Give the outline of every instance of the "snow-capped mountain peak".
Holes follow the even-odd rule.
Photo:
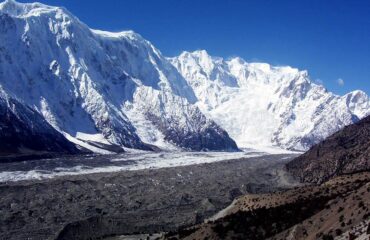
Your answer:
[[[38,2],[32,3],[19,3],[14,0],[5,0],[4,2],[0,3],[0,12],[4,14],[7,14],[13,17],[24,18],[31,17],[35,17],[39,16],[43,14],[50,14],[51,12],[55,12],[64,13],[68,15],[70,15],[70,14],[65,8],[61,7],[55,7],[46,5]]]
[[[327,91],[324,86],[316,84],[310,80],[308,72],[287,66],[272,66],[266,63],[249,63],[239,57],[226,60],[208,55],[205,51],[197,51],[193,52],[185,52],[170,60],[193,88],[198,100],[197,104],[204,113],[226,129],[241,147],[269,146],[274,145],[284,148],[299,150],[306,150],[311,146],[341,128],[370,114],[370,106],[369,97],[361,91],[355,91],[343,96],[338,96]]]
[[[325,88],[311,81],[307,72],[287,66],[275,66],[265,63],[249,63],[238,57],[227,59],[212,56],[204,50],[182,53],[179,57],[167,58],[150,42],[133,31],[111,32],[91,29],[64,8],[48,6],[40,3],[18,3],[13,0],[8,0],[0,4],[0,86],[5,92],[39,113],[46,121],[70,140],[85,146],[97,141],[104,144],[114,144],[131,148],[150,149],[155,145],[167,148],[184,148],[194,150],[236,150],[237,146],[228,134],[243,147],[268,146],[275,145],[283,148],[305,150],[338,129],[370,114],[369,98],[364,92],[356,91],[341,97],[327,92]]]
[[[64,134],[72,141],[81,144],[102,139],[104,144],[109,143],[133,148],[150,149],[149,144],[161,143],[194,150],[237,150],[236,145],[226,132],[211,120],[206,118],[197,107],[192,105],[197,99],[192,89],[187,82],[175,68],[153,45],[138,34],[131,31],[115,33],[91,29],[66,10],[58,7],[52,7],[37,3],[25,4],[12,1],[7,1],[0,4],[0,84],[6,92],[20,99],[38,112],[56,129]]]

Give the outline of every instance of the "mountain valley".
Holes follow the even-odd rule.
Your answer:
[[[115,32],[93,29],[65,8],[39,3],[26,3],[4,0],[0,7],[0,240],[142,240],[216,240],[220,239],[281,240],[370,240],[370,97],[355,84],[347,88],[342,77],[335,83],[344,89],[330,91],[306,70],[260,62],[250,62],[236,56],[227,58],[213,56],[205,50],[178,51],[168,57],[146,38],[131,30]],[[173,13],[166,8],[158,12],[151,11],[147,16]],[[86,11],[90,11],[94,1],[83,4],[76,0]],[[99,1],[99,6],[112,7],[107,3]],[[117,1],[115,6],[131,4]],[[356,72],[351,77],[356,78],[363,74]],[[313,53],[315,61],[321,59]],[[298,61],[297,66],[307,66]],[[217,35],[221,35],[217,25]]]

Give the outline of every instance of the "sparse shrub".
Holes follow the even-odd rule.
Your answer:
[[[324,234],[322,238],[324,240],[334,240],[334,237],[332,235],[328,234]]]
[[[367,213],[363,215],[363,220],[368,220],[370,217],[370,212]]]
[[[336,229],[335,232],[337,236],[341,235],[343,233],[341,229]]]

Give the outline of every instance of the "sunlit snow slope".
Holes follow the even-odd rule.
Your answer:
[[[0,4],[0,86],[11,96],[19,99],[38,112],[56,129],[64,134],[70,140],[76,143],[83,143],[85,148],[88,142],[103,140],[104,144],[108,143],[137,149],[153,149],[151,143],[164,147],[197,150],[237,150],[237,146],[224,130],[211,120],[205,117],[194,104],[197,99],[192,89],[169,61],[149,42],[136,33],[130,31],[115,33],[93,30],[81,22],[64,8],[47,6],[39,3],[23,4],[8,0]]]
[[[364,92],[356,91],[343,96],[338,96],[326,91],[324,87],[311,82],[306,71],[302,71],[289,67],[274,67],[264,63],[248,63],[238,57],[228,60],[209,56],[206,51],[186,52],[175,58],[166,58],[151,43],[132,31],[115,33],[91,29],[63,8],[47,6],[39,3],[23,4],[8,0],[0,4],[0,86],[9,97],[24,105],[36,112],[70,141],[93,151],[106,152],[97,148],[107,145],[149,150],[154,149],[221,150],[237,150],[236,141],[240,147],[268,147],[275,146],[286,149],[304,150],[341,128],[370,114],[369,98]]]
[[[310,80],[307,71],[302,71],[289,67],[275,67],[265,63],[248,63],[240,58],[233,58],[229,60],[210,56],[205,50],[192,52],[183,52],[180,56],[170,59],[173,64],[185,78],[193,89],[198,100],[197,104],[204,114],[213,119],[224,128],[237,143],[239,147],[276,146],[287,149],[304,150],[345,126],[350,124],[370,114],[370,105],[369,98],[363,91],[355,91],[340,97],[329,92],[321,85],[315,83]]]

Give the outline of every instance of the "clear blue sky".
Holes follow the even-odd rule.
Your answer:
[[[41,2],[52,5],[64,6],[92,28],[115,31],[132,29],[149,40],[167,56],[174,56],[185,50],[205,49],[212,55],[226,57],[239,56],[249,61],[262,61],[277,65],[288,65],[308,70],[312,79],[318,79],[331,91],[340,94],[356,89],[361,89],[370,94],[370,0],[296,0],[287,1],[269,0],[158,0],[40,0]],[[29,2],[23,0],[19,2]]]

